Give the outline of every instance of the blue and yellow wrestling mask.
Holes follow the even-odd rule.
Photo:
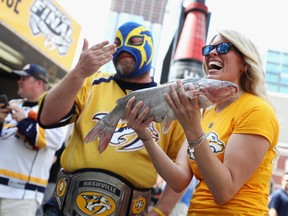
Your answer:
[[[117,51],[113,55],[113,62],[116,69],[118,75],[123,78],[132,78],[137,77],[141,75],[150,71],[152,63],[154,52],[153,40],[151,32],[144,26],[134,22],[128,22],[120,26],[118,30],[117,30],[115,39],[117,47]],[[122,52],[126,52],[133,56],[136,62],[135,69],[131,73],[123,75],[116,67],[117,63],[117,58]],[[135,41],[136,40],[139,42],[135,43]]]

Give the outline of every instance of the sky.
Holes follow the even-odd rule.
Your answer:
[[[285,0],[275,0],[271,1],[265,0],[206,0],[205,3],[211,16],[208,34],[207,38],[208,40],[215,34],[217,30],[224,29],[234,29],[249,37],[254,42],[261,52],[264,52],[268,49],[274,49],[284,51],[288,51],[288,34],[286,22],[288,21],[288,15]],[[82,26],[81,41],[83,37],[87,38],[91,46],[105,39],[106,23],[111,0],[81,0],[81,4],[72,4],[70,0],[55,0]],[[79,46],[78,53],[80,52],[81,46]]]
[[[287,26],[288,17],[286,0],[275,0],[271,1],[265,0],[208,0],[204,1],[208,8],[208,11],[211,12],[211,18],[209,27],[208,38],[210,38],[214,35],[216,30],[223,29],[234,29],[247,36],[253,41],[260,50],[275,49],[283,51],[288,51],[288,31],[286,30]]]

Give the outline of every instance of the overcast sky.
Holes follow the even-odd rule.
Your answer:
[[[288,51],[288,34],[287,27],[288,17],[286,0],[272,0],[274,1],[263,0],[206,0],[206,5],[211,13],[210,28],[208,38],[212,37],[217,29],[234,29],[246,35],[257,45],[260,50],[267,49],[279,49],[284,51]]]
[[[208,40],[220,29],[234,29],[248,36],[257,46],[261,52],[265,52],[268,49],[275,49],[284,51],[288,51],[288,32],[287,28],[288,16],[287,8],[285,0],[275,0],[271,1],[265,0],[206,0],[205,4],[206,4],[211,15],[208,36]],[[92,45],[105,39],[106,26],[106,22],[110,5],[110,0],[81,0],[81,4],[71,4],[71,0],[56,0],[82,27],[81,39],[84,37],[88,38],[90,45]]]

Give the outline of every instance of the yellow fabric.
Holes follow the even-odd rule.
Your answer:
[[[268,214],[268,197],[270,186],[270,180],[272,173],[272,163],[275,156],[275,147],[277,143],[279,134],[279,125],[273,109],[270,105],[260,98],[249,94],[245,94],[225,109],[219,113],[216,113],[214,107],[206,112],[202,122],[202,125],[205,132],[211,148],[220,161],[223,161],[226,143],[231,134],[236,133],[255,134],[263,136],[271,143],[270,147],[264,159],[259,167],[243,186],[234,198],[226,204],[220,206],[215,203],[213,197],[203,180],[196,163],[193,159],[188,160],[195,175],[200,181],[190,201],[189,216],[200,215],[241,215],[245,216],[249,215],[258,216]]]
[[[83,140],[88,132],[92,129],[97,122],[92,120],[94,116],[102,114],[105,115],[111,111],[116,105],[116,100],[124,96],[128,93],[123,91],[114,80],[111,75],[102,73],[96,73],[92,76],[87,78],[82,88],[77,96],[76,105],[76,113],[71,120],[75,122],[74,132],[61,158],[61,164],[65,171],[69,172],[84,168],[96,168],[109,170],[125,178],[137,187],[144,188],[151,188],[156,182],[156,171],[141,140],[135,143],[136,133],[127,127],[127,124],[118,123],[117,129],[122,128],[118,132],[113,134],[117,137],[121,133],[121,140],[117,143],[110,143],[106,150],[101,155],[98,151],[98,140],[87,144],[83,144]],[[167,154],[171,159],[175,160],[178,152],[185,138],[183,130],[178,121],[173,121],[170,130],[164,136],[161,132],[161,125],[153,123],[153,135],[154,139]]]
[[[161,210],[156,207],[153,207],[153,211],[154,211],[160,216],[165,216],[165,215]]]

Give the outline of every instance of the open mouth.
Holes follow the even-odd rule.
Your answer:
[[[118,56],[117,61],[119,61],[126,58],[131,58],[132,60],[133,56],[131,54],[124,52],[122,53]]]
[[[211,70],[211,69],[214,70],[221,70],[223,67],[222,63],[221,63],[218,61],[210,61],[208,64],[208,69]]]

